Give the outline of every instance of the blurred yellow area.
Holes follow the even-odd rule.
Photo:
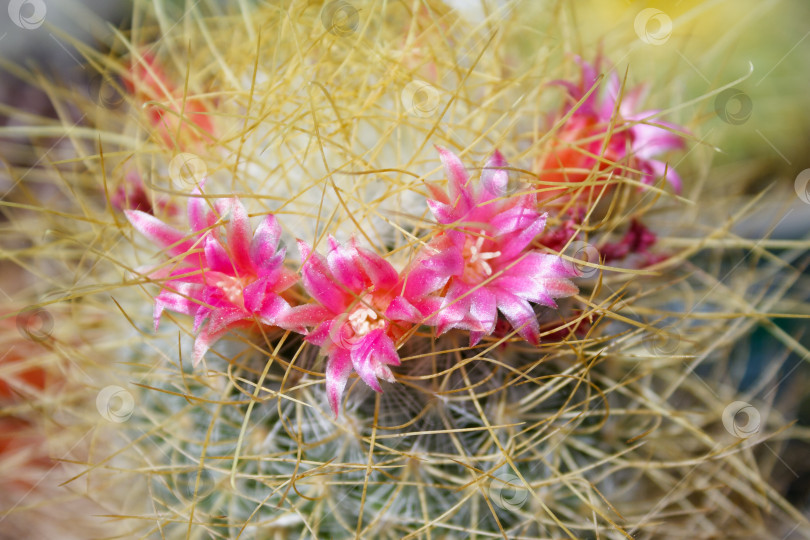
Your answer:
[[[628,80],[634,83],[650,82],[657,92],[650,96],[649,105],[658,109],[673,103],[697,102],[674,112],[672,118],[690,126],[707,151],[713,145],[722,151],[713,153],[715,164],[731,164],[747,172],[748,180],[755,184],[767,183],[775,177],[791,181],[798,172],[810,166],[806,150],[810,137],[810,122],[806,113],[810,108],[807,74],[810,70],[810,3],[796,0],[673,0],[669,1],[587,0],[563,4],[578,31],[571,46],[576,53],[588,53],[603,45],[605,50],[624,53],[624,57],[611,57],[621,74],[629,67]]]

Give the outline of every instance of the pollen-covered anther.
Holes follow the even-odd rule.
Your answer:
[[[373,309],[361,303],[348,317],[348,321],[354,332],[357,337],[361,337],[366,335],[373,330],[380,328],[384,328],[385,324],[385,320],[379,317],[378,313]]]
[[[215,283],[215,286],[221,290],[226,296],[229,302],[233,304],[244,308],[244,298],[243,294],[246,279],[234,276],[226,276],[222,279]]]
[[[485,238],[482,234],[473,239],[470,235],[466,239],[463,251],[463,255],[465,262],[464,275],[464,279],[473,280],[478,280],[492,275],[492,268],[488,261],[496,258],[502,255],[500,251],[483,252],[482,249]]]

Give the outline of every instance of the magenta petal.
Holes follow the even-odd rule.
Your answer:
[[[439,312],[436,317],[437,323],[437,331],[440,335],[453,328],[468,329],[466,324],[464,324],[472,302],[472,294],[466,294],[473,288],[459,280],[453,280],[444,298]],[[474,330],[480,330],[478,327]]]
[[[337,419],[342,395],[353,366],[351,356],[348,350],[338,348],[334,348],[331,353],[327,362],[326,375],[326,387],[329,404]]]
[[[292,307],[284,316],[282,324],[296,327],[301,326],[316,326],[325,320],[334,316],[334,314],[326,308],[320,305],[314,304],[308,304]]]
[[[438,223],[443,224],[451,224],[457,220],[456,216],[452,207],[443,203],[429,199],[426,201],[428,206]]]
[[[519,335],[531,343],[536,345],[539,344],[539,325],[534,312],[528,302],[517,297],[506,291],[500,290],[496,292],[498,308]]]
[[[330,344],[332,340],[332,329],[335,324],[340,324],[340,322],[335,319],[329,319],[317,325],[315,329],[308,333],[306,337],[306,341],[317,346],[324,346]]]
[[[354,246],[342,246],[330,234],[328,238],[329,250],[326,260],[330,271],[335,280],[341,284],[347,289],[358,294],[370,285],[366,276],[356,263],[357,252]]]
[[[246,209],[238,199],[234,199],[231,209],[231,218],[227,228],[227,234],[228,248],[231,258],[237,269],[244,271],[253,271],[252,263],[250,259],[250,245],[252,233]]]
[[[253,321],[252,315],[241,309],[229,306],[223,308],[219,308],[213,311],[209,317],[207,328],[210,333],[216,333],[223,329],[227,330],[231,328],[249,326]]]
[[[494,331],[497,320],[497,308],[495,295],[489,290],[483,287],[479,287],[470,293],[471,300],[469,313],[472,320],[480,326],[482,332],[488,335]]]
[[[159,328],[159,323],[162,312],[166,309],[188,315],[195,315],[201,303],[193,301],[200,293],[200,286],[195,284],[181,283],[174,282],[171,286],[171,290],[163,290],[155,299],[154,313],[153,314],[155,331]]]
[[[493,154],[487,162],[484,169],[481,174],[481,182],[484,189],[494,197],[501,197],[506,195],[508,187],[508,172],[504,169],[508,164],[505,159],[499,151],[495,150]]]
[[[242,292],[245,310],[251,313],[256,313],[260,311],[268,297],[268,288],[271,284],[267,278],[259,278],[245,287]],[[270,296],[278,296],[271,292],[270,292]]]
[[[204,247],[205,259],[207,266],[207,270],[222,273],[228,275],[233,275],[235,271],[233,264],[226,250],[214,236],[209,234],[204,241]]]
[[[284,327],[282,323],[286,320],[285,315],[290,309],[289,304],[279,296],[275,295],[265,299],[264,304],[259,312],[261,321],[265,325]],[[304,327],[286,328],[295,331],[302,332]]]
[[[402,321],[414,323],[420,322],[422,318],[422,315],[416,307],[403,297],[399,296],[393,299],[389,304],[384,314],[385,318],[395,321]]]
[[[381,290],[388,290],[395,286],[399,278],[398,273],[390,263],[375,253],[360,247],[355,246],[357,260],[367,276],[376,289]]]
[[[482,338],[486,335],[484,332],[474,331],[470,331],[470,347],[473,347],[479,343]]]
[[[212,225],[213,217],[209,215],[207,204],[204,198],[195,196],[201,194],[200,188],[205,184],[203,179],[199,187],[195,187],[188,201],[187,213],[189,224],[193,231],[197,232],[203,230]]]
[[[326,260],[319,253],[312,253],[307,245],[299,241],[299,246],[303,257],[305,252],[308,256],[302,268],[302,280],[304,288],[315,300],[335,313],[341,313],[354,299],[342,291],[340,284],[336,282],[328,268]]]
[[[675,134],[664,128],[653,125],[639,123],[631,127],[633,138],[632,150],[635,156],[642,159],[648,159],[665,152],[676,149],[680,149],[685,146],[683,138]],[[676,130],[679,128],[672,124],[660,123],[660,125],[669,127]]]
[[[267,215],[262,221],[255,231],[250,247],[250,258],[256,267],[266,268],[276,252],[281,234],[281,228],[276,218],[271,215]]]
[[[437,146],[436,148],[440,155],[449,183],[448,189],[450,204],[452,204],[456,212],[456,215],[462,215],[469,211],[472,207],[474,203],[469,184],[469,176],[465,168],[458,157],[453,153],[441,147]]]
[[[538,215],[534,212],[513,209],[498,216],[492,221],[494,230],[500,231],[507,230],[512,227],[512,232],[498,237],[500,259],[508,261],[516,257],[543,231],[546,221],[546,214]]]
[[[196,367],[202,359],[204,355],[210,347],[212,345],[228,332],[227,328],[219,330],[215,332],[209,332],[208,327],[203,327],[196,337],[193,348],[193,365]]]
[[[192,249],[193,242],[189,241],[184,234],[151,215],[137,210],[125,210],[125,215],[132,225],[142,234],[151,240],[164,248],[167,248],[168,252],[173,255],[180,255],[186,253]]]
[[[492,285],[509,292],[522,299],[549,307],[555,308],[557,306],[547,288],[544,284],[527,276],[505,276],[494,281]]]
[[[405,282],[403,295],[410,300],[423,297],[443,287],[451,276],[461,275],[464,268],[464,261],[461,250],[464,244],[465,235],[457,231],[450,231],[439,236],[424,247],[423,252],[414,264],[410,271],[405,274]]]
[[[383,329],[375,329],[354,344],[351,350],[351,356],[354,367],[361,379],[373,389],[378,392],[382,391],[377,380],[378,377],[389,379],[390,370],[383,369],[383,365],[400,365],[400,360],[393,342]]]
[[[411,301],[412,305],[422,314],[422,318],[413,322],[432,326],[436,326],[436,318],[440,311],[443,300],[440,296],[428,296],[420,299],[415,299]]]
[[[288,269],[282,267],[279,272],[279,274],[275,283],[274,288],[275,292],[280,293],[286,290],[293,285],[298,281],[298,275]]]

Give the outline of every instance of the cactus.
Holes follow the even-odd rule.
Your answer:
[[[53,320],[43,347],[25,352],[26,374],[0,387],[3,416],[37,425],[84,517],[103,536],[179,538],[626,538],[809,537],[810,524],[768,474],[789,443],[807,441],[806,433],[791,426],[797,388],[771,368],[749,395],[739,391],[740,349],[757,327],[772,334],[787,354],[808,355],[802,343],[773,321],[807,310],[800,282],[806,242],[745,241],[731,231],[762,198],[722,220],[697,178],[711,164],[700,148],[701,116],[687,117],[683,105],[654,99],[662,81],[640,79],[654,90],[649,104],[633,83],[646,75],[601,61],[624,50],[578,50],[579,60],[529,28],[530,21],[550,31],[565,15],[538,16],[523,2],[486,3],[482,23],[437,1],[383,3],[354,1],[208,4],[135,2],[130,32],[115,32],[103,51],[76,43],[88,68],[99,72],[88,92],[16,70],[49,93],[59,119],[28,118],[8,133],[29,138],[31,149],[54,156],[9,168],[9,177],[21,180],[1,205],[15,237],[36,246],[7,245],[3,258],[39,279],[18,294]],[[253,307],[238,259],[258,278],[272,269],[287,282],[262,288],[262,304]],[[339,378],[328,367],[378,329],[394,352],[375,341],[366,357],[352,356]],[[50,358],[61,384],[36,388],[31,369]],[[509,260],[511,236],[486,229],[516,211],[510,235],[530,234]],[[512,276],[508,266],[529,252],[537,263]],[[408,297],[409,279],[438,279],[443,280]],[[249,245],[266,233],[281,244],[267,252]],[[32,509],[23,505],[0,516],[21,524]],[[31,335],[12,326],[4,332],[30,349]],[[336,290],[344,294],[337,312],[322,314]],[[454,256],[477,265],[456,271],[445,261]],[[26,310],[14,308],[5,320],[30,321]],[[500,310],[481,316],[490,293]],[[461,315],[450,314],[469,295],[474,299]],[[49,491],[40,498],[45,509],[60,498]],[[17,456],[0,446],[0,466]],[[477,280],[471,292],[457,292],[463,280]],[[681,216],[699,216],[699,230]]]

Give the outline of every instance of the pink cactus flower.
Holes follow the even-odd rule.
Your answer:
[[[382,391],[378,379],[394,382],[394,376],[389,367],[401,364],[394,342],[403,334],[405,329],[386,318],[384,314],[393,296],[393,291],[399,280],[399,275],[391,265],[377,254],[358,246],[354,238],[346,245],[340,245],[331,235],[328,240],[329,250],[326,257],[312,251],[311,247],[303,241],[298,241],[302,259],[302,285],[317,303],[292,308],[285,319],[286,325],[314,327],[307,337],[307,341],[321,347],[328,356],[326,371],[326,385],[329,404],[337,418],[341,398],[350,374],[354,370],[365,383],[378,393]]]
[[[428,204],[438,222],[448,227],[426,246],[406,275],[399,295],[391,304],[386,314],[390,319],[436,325],[440,334],[454,328],[470,331],[471,346],[478,343],[482,337],[493,333],[500,312],[521,337],[534,344],[539,343],[539,327],[532,303],[556,308],[554,299],[569,296],[579,291],[569,279],[577,274],[572,265],[566,265],[560,257],[530,249],[533,240],[544,230],[546,216],[537,212],[534,194],[520,193],[506,198],[507,163],[497,150],[489,160],[481,176],[481,185],[475,187],[458,157],[448,150],[438,148],[449,182],[448,194],[431,185],[434,198]]]
[[[255,231],[251,231],[248,214],[238,199],[218,200],[212,212],[202,197],[190,197],[188,205],[188,216],[191,232],[187,235],[147,213],[136,210],[126,210],[126,217],[138,231],[163,248],[174,258],[164,266],[149,273],[150,278],[163,281],[163,289],[155,299],[154,322],[157,331],[162,312],[166,309],[194,317],[194,330],[197,334],[194,345],[193,360],[196,366],[210,346],[232,328],[250,327],[258,323],[269,326],[279,326],[283,315],[291,308],[281,294],[298,280],[296,274],[283,266],[285,250],[278,247],[281,231],[276,218],[268,214]],[[218,219],[229,211],[231,216],[224,236],[218,228]]]
[[[663,176],[678,194],[681,190],[681,179],[674,169],[655,157],[667,151],[684,148],[684,139],[676,133],[684,133],[684,129],[673,124],[656,120],[656,115],[661,111],[651,110],[636,112],[646,93],[646,87],[639,86],[626,93],[616,107],[622,87],[619,78],[615,71],[608,76],[606,92],[600,93],[598,88],[572,113],[557,133],[557,140],[546,157],[537,163],[541,183],[538,198],[544,200],[564,192],[568,188],[548,189],[548,183],[579,183],[585,181],[594,169],[606,172],[594,178],[607,182],[611,168],[617,175],[634,176],[630,169],[641,172],[640,181],[651,186]],[[567,89],[569,100],[561,113],[562,117],[590,91],[598,77],[599,59],[594,66],[577,57],[582,71],[580,82],[554,81]],[[582,198],[587,198],[592,191],[597,197],[608,185],[583,189]]]

